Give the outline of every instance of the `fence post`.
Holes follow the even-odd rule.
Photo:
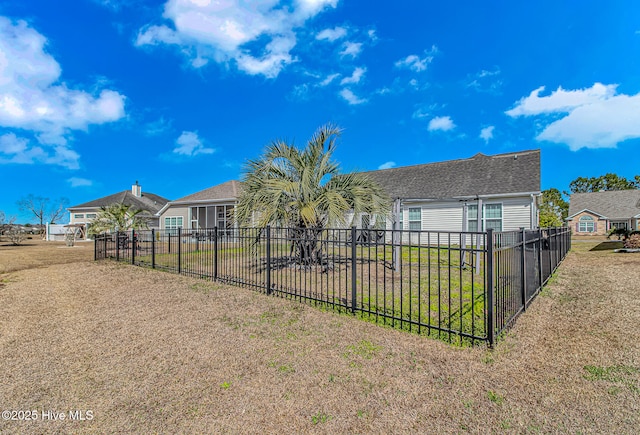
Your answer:
[[[178,274],[182,273],[181,272],[181,229],[180,227],[177,229],[178,231],[177,237],[178,241],[178,254],[177,256],[178,262],[177,266],[178,270]]]
[[[543,277],[542,270],[542,250],[543,246],[542,239],[542,232],[541,228],[538,228],[538,268],[539,286],[537,290],[542,290],[543,280],[542,275]]]
[[[156,239],[155,233],[155,229],[152,229],[151,231],[152,241],[151,245],[152,251],[152,269],[155,269],[155,237]]]
[[[119,235],[119,231],[116,231],[116,261],[119,261],[120,256],[119,253],[119,242],[120,238]]]
[[[357,251],[356,248],[356,239],[357,235],[356,226],[351,226],[351,269],[352,267],[351,276],[351,310],[355,315],[356,308],[357,288],[356,284],[357,274],[356,265],[357,267],[356,258]]]
[[[131,231],[131,264],[134,265],[135,265],[136,242],[135,237],[135,231],[133,228]]]
[[[527,282],[526,277],[527,272],[526,265],[526,230],[523,228],[521,232],[522,236],[522,245],[521,268],[521,287],[522,306],[524,311],[526,311],[526,302],[527,304],[526,295],[526,286]]]
[[[99,236],[96,235],[94,238],[94,260],[95,262],[98,258],[97,254],[98,250],[97,247]]]
[[[268,296],[272,293],[271,284],[271,226],[267,224],[266,229],[266,292]]]
[[[213,269],[214,267],[213,273],[213,277],[214,281],[218,279],[218,227],[214,225],[214,250]]]
[[[486,233],[487,238],[486,241],[486,276],[487,286],[486,290],[487,294],[487,338],[489,343],[489,347],[493,349],[495,338],[495,323],[494,300],[494,275],[493,271],[494,267],[494,244],[493,229],[489,228]]]
[[[107,235],[108,234],[104,233],[103,234],[104,245],[103,258],[107,258],[107,247],[108,249]]]

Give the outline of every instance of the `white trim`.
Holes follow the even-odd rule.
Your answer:
[[[533,195],[538,196],[542,193],[538,191],[534,192],[520,192],[516,193],[494,194],[473,195],[465,196],[459,196],[444,198],[396,198],[393,200],[399,200],[403,203],[408,202],[454,202],[474,200],[478,199],[507,198],[513,197],[515,198]]]
[[[603,219],[608,219],[607,217],[603,215],[588,209],[582,209],[582,210],[572,215],[567,217],[566,220],[569,220],[573,218],[579,214],[585,212],[587,212],[597,216]]]
[[[221,205],[217,203],[224,203],[224,205],[237,205],[237,198],[224,198],[222,199],[208,199],[204,200],[184,201],[175,201],[169,202],[162,207],[156,214],[158,216],[165,212],[169,207],[174,206],[187,206],[189,207],[193,204],[197,206],[201,204]]]

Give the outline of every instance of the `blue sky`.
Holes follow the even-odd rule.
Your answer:
[[[68,197],[71,206],[129,188],[137,179],[144,190],[174,199],[240,176],[245,159],[258,157],[272,139],[286,139],[302,146],[319,126],[330,122],[345,128],[335,156],[345,171],[400,166],[539,148],[542,152],[542,188],[568,189],[569,182],[579,176],[597,176],[611,171],[628,178],[640,173],[640,3],[634,1],[436,2],[432,1],[320,0],[168,0],[33,0],[0,2],[0,176],[4,182],[0,210],[25,222],[31,217],[18,211],[16,201],[30,193],[53,198]]]

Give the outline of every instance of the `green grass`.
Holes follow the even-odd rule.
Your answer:
[[[357,315],[365,320],[443,339],[458,344],[469,341],[455,332],[481,337],[485,335],[485,312],[486,308],[484,266],[483,260],[479,263],[480,275],[469,263],[475,262],[475,256],[468,252],[463,257],[456,246],[449,248],[430,246],[401,246],[399,267],[395,271],[392,262],[394,249],[390,245],[378,248],[358,245],[356,249],[356,306],[364,311],[357,311]],[[286,260],[290,253],[290,244],[274,242],[271,246],[272,258],[271,283],[276,290],[298,294],[304,298],[318,299],[323,302],[314,302],[319,308],[348,313],[352,304],[351,276],[353,262],[347,255],[351,253],[347,246],[337,246],[327,257],[329,263],[307,268],[294,267]],[[267,281],[266,268],[266,249],[248,242],[239,244],[223,244],[217,254],[218,278],[239,277],[263,287]],[[188,251],[196,244],[187,243],[182,245],[180,266],[182,273],[205,278],[213,272],[213,251],[203,249],[213,246],[207,243],[198,244],[199,250]],[[177,270],[177,248],[172,246],[173,253],[155,254],[155,266],[160,269]],[[151,255],[137,254],[136,261],[145,265],[151,265]],[[208,291],[202,287],[194,291]]]

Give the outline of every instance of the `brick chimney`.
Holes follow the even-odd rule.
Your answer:
[[[141,197],[141,186],[139,185],[137,179],[134,185],[132,185],[132,194],[137,197]]]

